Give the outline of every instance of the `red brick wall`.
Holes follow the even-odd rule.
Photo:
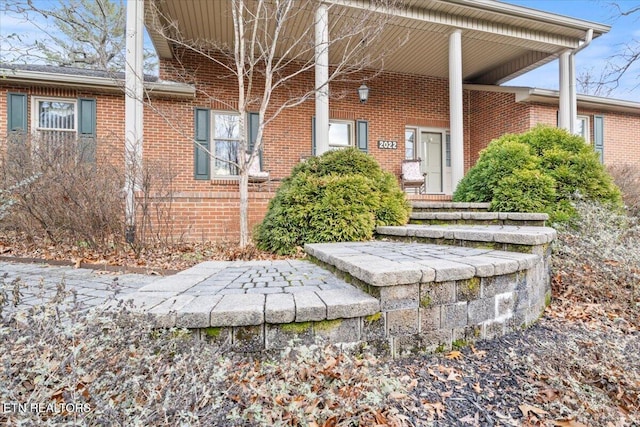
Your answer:
[[[159,75],[164,79],[180,81],[186,75],[185,81],[195,84],[197,91],[196,99],[181,106],[180,113],[169,116],[184,124],[178,134],[168,128],[171,121],[154,123],[153,130],[149,130],[148,120],[145,115],[145,158],[157,159],[175,164],[177,188],[189,198],[181,204],[175,219],[191,224],[189,234],[194,238],[204,237],[209,239],[232,238],[237,235],[237,182],[232,180],[201,181],[193,179],[193,148],[190,140],[193,136],[193,108],[197,106],[224,111],[232,110],[237,104],[237,82],[228,76],[227,72],[220,66],[189,54],[183,54],[179,62],[162,62]],[[370,89],[369,100],[363,104],[358,101],[357,88],[362,82],[356,77],[349,82],[335,82],[331,84],[330,119],[365,120],[369,121],[369,152],[381,163],[382,167],[399,177],[404,151],[404,135],[406,125],[440,128],[449,128],[449,105],[448,84],[446,79],[390,73],[383,73],[366,82]],[[270,123],[264,134],[263,168],[270,171],[272,178],[280,179],[286,177],[303,156],[311,155],[312,145],[311,125],[315,110],[315,104],[312,98],[298,106],[288,109]],[[307,73],[292,81],[284,90],[276,91],[272,96],[271,105],[278,105],[289,99],[291,93],[298,94],[309,91],[313,87],[314,73]],[[252,191],[252,223],[260,222],[266,210],[267,200],[272,194]],[[397,140],[398,150],[382,150],[377,148],[377,140]],[[470,141],[467,134],[465,138],[465,150],[469,150]],[[261,93],[262,89],[258,81],[255,93]],[[469,164],[471,156],[467,155],[465,164]],[[216,196],[200,197],[202,193]],[[469,95],[465,92],[465,106]],[[171,108],[170,103],[163,108]]]
[[[470,101],[466,119],[469,123],[470,153],[471,166],[475,165],[478,159],[480,150],[486,148],[490,141],[507,133],[520,133],[529,129],[531,125],[531,118],[530,109],[528,105],[515,102],[515,95],[511,93],[480,91],[468,91]]]
[[[143,154],[146,162],[157,172],[171,175],[175,196],[171,212],[176,234],[191,239],[219,240],[238,238],[238,211],[237,180],[194,180],[193,111],[195,106],[230,111],[237,107],[237,89],[235,81],[221,67],[186,53],[180,60],[186,68],[186,74],[177,71],[178,63],[162,62],[160,72],[162,78],[180,81],[180,75],[187,75],[186,81],[196,85],[197,95],[192,99],[153,98],[145,110],[145,127]],[[369,101],[361,105],[356,91],[362,80],[356,77],[347,82],[334,82],[331,86],[330,117],[334,119],[365,120],[369,121],[369,151],[385,169],[399,177],[405,147],[404,134],[406,126],[449,128],[449,98],[447,80],[438,78],[390,73],[383,73],[366,82],[370,89]],[[508,93],[464,90],[465,170],[475,164],[480,150],[502,134],[523,132],[538,123],[555,124],[557,107],[515,102],[515,94]],[[301,157],[311,154],[311,120],[315,113],[315,102],[311,99],[298,106],[287,110],[269,124],[264,139],[263,165],[276,180],[285,177]],[[6,93],[10,91],[38,95],[75,98],[87,96],[97,98],[99,152],[122,164],[124,148],[124,97],[119,93],[88,93],[81,90],[20,86],[12,86],[0,81],[0,134],[6,133]],[[640,119],[638,115],[593,111],[579,111],[590,115],[591,135],[593,135],[593,114],[603,114],[605,118],[605,160],[608,164],[631,162],[640,166]],[[289,93],[302,93],[313,87],[313,73],[307,73],[290,82],[288,86],[273,94],[271,105],[278,105],[290,97]],[[272,185],[271,192],[250,190],[250,220],[252,227],[262,219],[274,190]],[[381,150],[377,148],[377,140],[397,140],[398,150]],[[258,82],[257,93],[262,92]]]
[[[406,125],[449,128],[449,100],[447,79],[390,73],[384,73],[366,82],[370,89],[369,100],[363,104],[359,102],[357,89],[361,82],[357,77],[350,77],[351,82],[335,82],[331,84],[330,119],[365,120],[369,121],[369,152],[380,162],[383,167],[396,175],[400,174],[401,161],[404,157],[404,133]],[[282,178],[288,175],[292,167],[300,161],[300,157],[311,154],[312,141],[311,130],[312,118],[315,114],[315,104],[312,98],[296,107],[288,109],[271,123],[265,133],[264,142],[263,165],[275,178]],[[204,63],[202,59],[184,53],[179,62],[165,62],[161,64],[160,75],[167,79],[179,80],[182,75],[190,75],[189,79],[196,84],[198,95],[193,105],[219,110],[232,110],[227,105],[235,106],[237,98],[237,82],[232,78],[218,78],[230,73],[212,62]],[[301,94],[313,88],[314,76],[312,72],[299,76],[285,88],[272,94],[271,105],[279,105],[291,98],[290,94]],[[376,147],[379,139],[398,141],[398,150],[381,150]],[[197,188],[210,187],[211,183],[201,182],[195,184]],[[256,93],[261,94],[261,82],[257,82]],[[186,119],[189,125],[193,124],[192,114]],[[188,161],[192,162],[193,153],[191,149]],[[192,166],[188,173],[193,174]],[[185,67],[187,73],[179,67]]]

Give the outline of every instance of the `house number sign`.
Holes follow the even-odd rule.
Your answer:
[[[378,148],[381,149],[390,149],[394,150],[397,149],[397,141],[383,140],[378,140]]]

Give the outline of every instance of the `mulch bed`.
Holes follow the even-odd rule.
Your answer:
[[[614,325],[601,324],[599,328],[580,322],[572,322],[547,316],[529,329],[443,355],[405,358],[390,363],[390,368],[394,375],[405,376],[417,382],[402,405],[413,417],[413,425],[420,425],[425,420],[433,421],[435,425],[465,425],[606,426],[639,425],[640,421],[640,333],[636,330],[623,330]]]

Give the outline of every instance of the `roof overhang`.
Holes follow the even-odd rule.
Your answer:
[[[124,82],[122,78],[112,77],[102,77],[71,74],[63,71],[49,72],[15,69],[17,68],[4,68],[0,67],[0,79],[9,82],[36,85],[42,85],[60,87],[64,87],[81,88],[89,90],[96,90],[110,92],[119,92],[124,93]],[[194,86],[179,83],[163,81],[144,82],[145,91],[153,96],[192,98],[196,95]]]
[[[463,87],[470,90],[494,92],[511,93],[515,95],[515,102],[538,103],[559,106],[559,91],[544,89],[525,87],[476,85],[470,84]],[[577,94],[577,103],[579,108],[635,114],[640,116],[640,102],[629,101],[595,96],[589,95]]]
[[[564,51],[575,49],[583,45],[590,29],[594,39],[610,30],[609,26],[491,0],[405,0],[404,7],[385,12],[390,16],[383,36],[378,44],[368,48],[388,52],[384,59],[384,71],[448,78],[448,36],[455,29],[462,29],[463,78],[465,82],[481,84],[500,84],[551,61]],[[233,25],[229,8],[230,0],[209,1],[193,0],[149,0],[162,13],[165,23],[171,22],[186,40],[214,40],[233,47]],[[158,30],[147,7],[147,28],[160,59],[173,58],[173,47]],[[371,7],[371,2],[366,0],[323,0],[337,12],[346,9],[357,10]],[[296,23],[301,31],[313,24],[313,18]],[[398,43],[400,39],[407,39],[404,44]]]

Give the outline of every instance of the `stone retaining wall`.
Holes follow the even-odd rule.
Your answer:
[[[407,352],[422,351],[431,352],[449,349],[454,345],[468,344],[477,340],[494,338],[530,325],[541,315],[551,298],[549,261],[550,253],[546,244],[533,246],[530,254],[463,248],[450,248],[414,243],[416,248],[430,247],[443,254],[442,258],[429,260],[427,254],[424,261],[406,261],[385,264],[385,259],[374,260],[375,252],[366,249],[367,256],[363,257],[350,253],[359,244],[342,244],[338,248],[323,244],[307,245],[306,250],[320,263],[337,274],[379,300],[381,312],[376,327],[370,326],[370,330],[376,329],[379,333],[366,337],[377,348],[388,348],[394,357]],[[403,259],[395,254],[388,259]],[[403,253],[410,253],[411,244],[407,248]],[[379,242],[390,246],[394,242]],[[381,252],[390,249],[382,247]]]
[[[407,226],[385,229],[397,237],[414,239],[419,236],[433,236],[450,241],[464,240],[517,246],[517,252],[497,250],[487,247],[478,248],[410,242],[381,241],[307,244],[305,250],[317,265],[304,261],[206,262],[171,277],[160,279],[123,298],[134,300],[134,306],[152,315],[157,327],[187,327],[199,338],[227,345],[242,352],[281,349],[293,344],[312,344],[319,338],[332,343],[365,343],[383,353],[395,356],[418,351],[442,351],[478,340],[494,338],[527,326],[536,321],[550,300],[550,243],[556,235],[552,229],[529,230],[517,227],[450,227],[445,230],[434,227]]]

